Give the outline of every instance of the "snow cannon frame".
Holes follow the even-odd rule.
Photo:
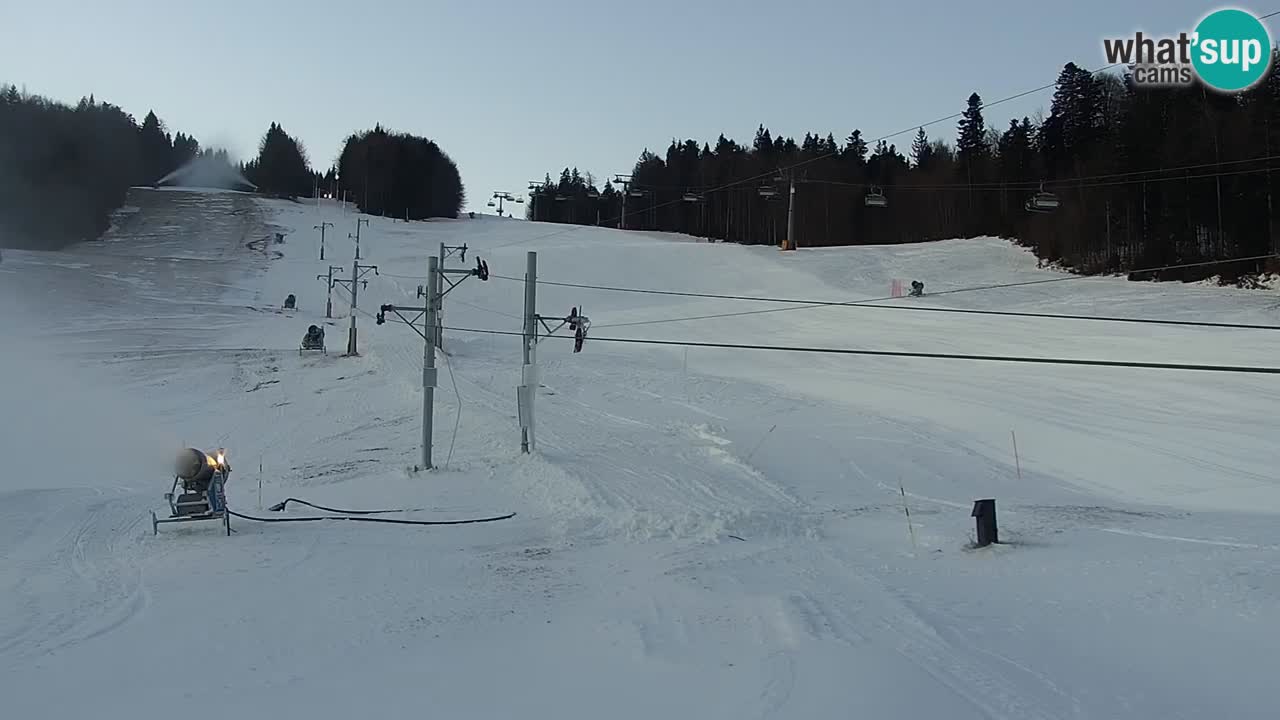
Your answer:
[[[299,348],[299,356],[303,355],[305,351],[319,351],[323,354],[327,355],[327,348],[325,342],[324,327],[312,324],[304,335]],[[311,330],[316,330],[317,334],[313,336]]]
[[[232,469],[226,460],[225,450],[221,449],[212,454],[188,447],[180,453],[175,464],[175,474],[172,487],[164,496],[170,508],[170,517],[160,518],[152,509],[153,536],[158,534],[159,524],[211,520],[222,520],[226,535],[231,535],[230,516],[226,503],[225,484]],[[179,484],[182,492],[178,494]]]

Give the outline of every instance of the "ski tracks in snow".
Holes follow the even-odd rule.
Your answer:
[[[937,707],[927,699],[894,696],[904,676],[919,675],[919,679],[907,684],[933,694],[944,693],[959,701],[955,716],[1000,720],[1053,720],[1080,716],[1079,702],[1045,675],[994,652],[978,650],[982,645],[946,628],[956,624],[931,609],[921,609],[883,581],[854,554],[823,543],[799,547],[782,545],[713,564],[697,562],[680,569],[676,574],[717,594],[739,597],[738,606],[753,613],[739,623],[754,629],[761,673],[758,717],[785,717],[806,698],[794,694],[800,684],[815,676],[846,676],[850,696],[862,698],[865,708],[885,708],[891,715],[915,708]],[[670,618],[655,614],[654,622],[670,626]],[[829,662],[815,664],[818,658],[828,658]]]
[[[554,394],[544,391],[537,400],[536,453],[543,466],[527,465],[517,472],[545,511],[579,528],[588,528],[604,541],[619,536],[634,540],[673,538],[713,540],[732,535],[814,537],[821,522],[793,494],[745,462],[719,428],[704,423],[711,412],[690,413],[644,387],[663,387],[667,378],[660,370],[651,375],[632,368],[625,383],[594,362],[589,367],[573,369],[572,382],[555,371],[549,381],[558,382]],[[494,431],[495,419],[511,417],[511,398],[493,387],[503,369],[474,364],[456,366],[467,404],[486,414],[484,435],[489,444],[502,442]],[[519,436],[518,425],[510,423],[510,448]]]
[[[9,493],[4,519],[7,553],[3,565],[14,565],[0,575],[17,581],[3,593],[14,600],[19,612],[9,617],[18,619],[14,627],[0,629],[0,662],[16,667],[110,633],[142,614],[149,603],[138,548],[145,517],[137,513],[138,498],[100,490],[97,497],[80,490],[56,490]]]

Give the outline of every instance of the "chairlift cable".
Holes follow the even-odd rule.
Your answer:
[[[1099,182],[1083,182],[1096,179],[1101,180],[1119,177],[1126,174],[1117,174],[1048,181],[1031,181],[1001,184],[989,183],[974,184],[952,183],[878,185],[830,180],[807,180],[809,184],[856,188],[886,188],[896,191],[929,191],[961,189],[989,192],[1008,192],[1032,190],[1049,187],[1061,190],[1087,189],[1094,188],[1240,176],[1280,170],[1274,167],[1255,168],[1191,175],[1121,179]],[[1175,172],[1218,165],[1238,164],[1280,159],[1280,155],[1237,161],[1232,161],[1158,170],[1138,171],[1129,175]]]
[[[846,348],[783,346],[754,344],[601,337],[592,336],[591,341],[646,345],[771,351],[801,353],[956,360],[1126,368],[1257,374],[1280,374],[1280,367],[1209,365],[1182,363],[1167,363],[1040,357],[1029,357],[875,350]],[[469,328],[449,327],[450,331],[505,336],[524,336],[521,332]]]
[[[710,189],[704,192],[714,192],[772,177],[777,171],[790,171],[808,164],[835,156],[840,151],[837,150],[769,171],[755,176],[733,181]],[[920,124],[915,124],[908,128],[867,140],[868,145],[909,133],[920,128],[928,127],[962,117],[963,111]],[[490,249],[495,250],[535,241],[548,239],[580,230],[589,226],[573,225],[565,229],[496,246]],[[1058,84],[1056,78],[1054,82],[983,104],[984,109],[1022,98],[1054,87]],[[1088,72],[1092,76],[1124,65],[1124,63],[1114,63]],[[683,200],[674,200],[648,207],[645,211],[649,212],[681,202]],[[1258,16],[1258,20],[1265,20],[1280,14],[1280,10]],[[611,218],[607,222],[621,220],[620,216]]]
[[[787,172],[837,155],[841,150],[826,153],[749,177],[732,181],[709,189],[703,192],[716,192],[774,177],[777,172]],[[959,118],[963,115],[963,111],[922,123],[914,124],[908,128],[866,140],[868,145],[912,132],[919,128],[928,127]],[[489,249],[492,251],[525,243],[548,239],[594,226],[573,225],[564,229],[495,246]],[[1057,83],[1056,78],[1053,82],[990,102],[984,104],[984,108],[992,107],[1056,87]],[[650,206],[644,211],[649,212],[683,202],[678,199]],[[1123,63],[1114,63],[1089,72],[1092,76],[1120,66]],[[605,224],[620,220],[620,216],[611,218]]]
[[[1224,329],[1253,329],[1280,330],[1280,326],[1250,324],[1132,318],[968,309],[939,308],[903,305],[879,305],[873,304],[900,299],[892,296],[856,301],[826,301],[637,288],[558,282],[538,279],[538,283],[543,285],[612,292],[727,300],[765,302],[790,305],[790,307],[767,309],[597,325],[595,329],[639,326],[699,320],[728,318],[825,307],[863,307],[945,313],[1057,319],[1083,320],[1194,327],[1208,327]],[[929,293],[931,297],[989,290],[1002,289],[1086,279],[1098,279],[1098,276],[1073,274],[1060,277],[968,287]],[[1250,257],[1171,265],[1159,267],[1130,270],[1129,274],[1143,274],[1237,262],[1257,261],[1278,257],[1275,253]],[[524,282],[523,278],[492,275],[503,280]]]

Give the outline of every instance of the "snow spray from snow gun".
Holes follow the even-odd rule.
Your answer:
[[[4,340],[0,347],[0,407],[21,410],[21,419],[3,423],[0,433],[0,455],[6,462],[0,476],[0,490],[63,488],[70,478],[84,478],[88,467],[93,480],[82,480],[100,488],[139,488],[153,487],[145,468],[159,468],[163,474],[172,461],[174,448],[183,447],[182,438],[136,396],[126,391],[116,372],[129,366],[77,361],[86,348],[36,335],[37,325],[25,325],[23,319],[40,313],[14,310],[0,325],[4,327]],[[0,307],[22,309],[26,301],[0,280]],[[77,438],[70,444],[65,438]]]

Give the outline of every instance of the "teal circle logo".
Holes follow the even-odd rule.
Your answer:
[[[1236,9],[1220,9],[1205,16],[1196,27],[1196,38],[1192,52],[1192,63],[1200,78],[1208,85],[1217,90],[1231,92],[1247,89],[1261,80],[1270,68],[1272,55],[1271,40],[1266,26],[1250,13]]]

